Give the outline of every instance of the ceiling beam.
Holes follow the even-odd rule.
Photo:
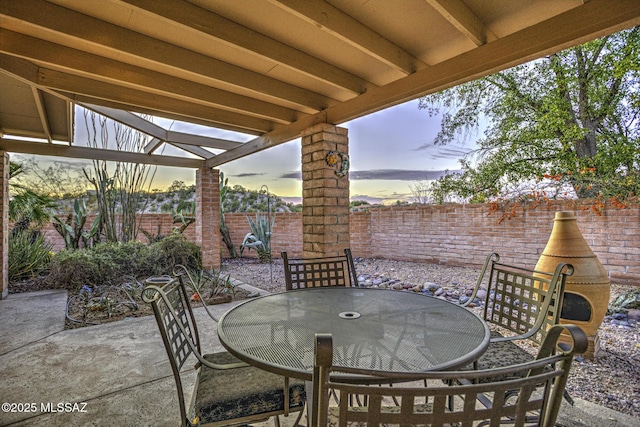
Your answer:
[[[65,99],[66,107],[67,121],[67,125],[68,129],[67,130],[69,138],[68,143],[69,145],[73,144],[75,137],[74,133],[75,127],[75,104]],[[65,98],[60,98],[63,99]]]
[[[230,140],[206,136],[167,130],[166,141],[170,143],[179,143],[191,145],[226,150],[234,149],[244,145],[244,143]]]
[[[14,2],[0,2],[0,14],[3,28],[24,33],[32,27],[43,29],[51,33],[59,43],[75,47],[88,44],[104,53],[105,57],[117,58],[125,62],[146,61],[150,68],[168,73],[176,69],[182,69],[196,76],[203,77],[258,93],[316,111],[323,109],[338,102],[316,93],[216,59],[180,47],[100,20],[42,0],[31,0]]]
[[[294,121],[297,113],[290,109],[230,92],[120,62],[7,30],[0,29],[0,52],[30,60],[41,65],[63,70],[71,74],[78,74],[86,77],[140,90],[164,95],[175,96],[188,102],[192,102],[240,112],[284,124]]]
[[[181,149],[185,151],[200,157],[204,159],[209,159],[214,157],[216,154],[212,153],[205,149],[197,146],[190,145],[178,143],[172,143],[170,144]]]
[[[89,147],[72,147],[65,145],[20,141],[2,138],[0,141],[0,149],[8,152],[83,159],[92,160],[98,160],[122,162],[146,164],[160,166],[182,167],[189,168],[199,168],[204,165],[204,161],[199,159],[191,159],[187,158],[162,155],[151,155],[140,153],[135,153]]]
[[[486,43],[487,35],[488,30],[480,19],[465,3],[460,0],[427,0],[425,1],[435,9],[448,21],[466,37],[473,42],[476,46],[480,46]]]
[[[38,113],[43,130],[45,136],[49,143],[52,143],[52,137],[50,125],[45,103],[42,92],[37,88],[31,85],[31,88],[35,103]]]
[[[72,102],[100,105],[158,116],[162,116],[188,122],[196,122],[205,126],[216,127],[251,134],[261,134],[273,129],[273,123],[261,119],[203,106],[162,96],[145,93],[78,76],[73,76],[51,70],[41,68],[26,60],[0,53],[0,69],[25,83],[36,86],[57,96]],[[111,94],[111,99],[104,99],[105,93]]]
[[[257,131],[261,133],[271,131],[275,126],[274,122],[238,113],[193,103],[161,95],[149,93],[83,77],[68,74],[45,68],[39,68],[38,79],[36,84],[51,89],[70,93],[87,95],[96,99],[96,104],[101,105],[100,99],[112,99],[129,106],[126,110],[139,112],[139,107],[147,108],[156,111],[159,116],[163,111],[177,113],[190,117],[199,118],[206,121],[215,127],[219,124],[225,124],[232,127],[240,132],[247,131]]]
[[[178,112],[160,111],[142,106],[134,106],[116,101],[79,94],[50,90],[46,88],[41,88],[61,98],[66,99],[76,104],[81,104],[85,103],[103,106],[128,111],[134,111],[141,114],[194,124],[201,125],[205,127],[227,130],[252,135],[259,135],[263,133],[258,130],[254,130],[245,128],[241,128],[223,123],[214,123],[208,119],[186,115]]]
[[[143,152],[146,154],[150,154],[152,153],[161,146],[164,142],[164,141],[159,138],[153,137],[143,148]]]
[[[222,41],[231,46],[240,48],[248,53],[262,56],[318,80],[336,87],[347,90],[355,94],[360,94],[373,85],[348,72],[276,40],[266,36],[223,17],[187,2],[181,2],[177,8],[175,3],[152,0],[121,0],[138,8],[140,13],[151,13],[185,26],[187,31],[197,31],[208,35]]]
[[[323,0],[271,0],[272,3],[316,26],[354,47],[376,58],[386,64],[407,75],[421,68],[428,66],[420,60],[352,17]]]
[[[156,138],[162,139],[166,139],[166,130],[160,126],[137,115],[123,110],[86,103],[79,103],[78,105],[89,110],[91,110],[101,115],[126,125],[143,133]]]
[[[428,94],[437,92],[511,67],[572,46],[640,24],[640,3],[636,0],[618,0],[615,7],[607,0],[592,0],[584,5],[477,48],[393,82],[385,86],[374,89],[315,115],[305,117],[290,125],[270,132],[246,143],[241,147],[221,154],[207,161],[207,167],[214,167],[297,138],[304,129],[320,122],[339,124]]]
[[[147,144],[144,151],[148,153],[152,152],[164,142],[178,146],[180,145],[198,147],[206,147],[225,150],[233,149],[243,145],[243,143],[224,139],[167,130],[135,114],[118,109],[84,103],[79,105],[90,110],[119,122],[148,135],[153,137],[152,141]],[[211,152],[205,150],[191,153],[207,158],[214,156]]]

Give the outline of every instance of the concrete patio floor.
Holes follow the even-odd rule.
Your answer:
[[[168,361],[154,318],[150,316],[71,330],[64,330],[66,291],[53,290],[11,295],[0,303],[0,402],[21,404],[19,412],[7,412],[4,404],[0,413],[0,426],[180,426],[175,386]],[[564,402],[558,425],[570,427],[640,427],[640,420],[576,398],[576,404],[573,408]],[[223,349],[217,338],[215,322],[201,308],[195,310],[206,353]],[[218,317],[236,303],[210,306]],[[69,404],[58,412],[43,411],[48,406],[56,408],[59,403]],[[281,419],[283,426],[290,426],[296,418],[292,416]],[[272,421],[255,425],[270,426]]]

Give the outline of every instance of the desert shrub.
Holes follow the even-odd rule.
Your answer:
[[[202,261],[200,247],[195,244],[182,235],[174,233],[165,237],[158,241],[151,244],[150,246],[158,250],[160,258],[157,264],[163,268],[163,273],[171,274],[176,265],[182,265],[190,269],[202,269]]]
[[[58,253],[53,256],[46,281],[48,285],[54,288],[64,288],[76,293],[85,285],[92,287],[104,285],[119,285],[133,278],[143,280],[150,276],[166,274],[172,274],[176,265],[183,265],[195,270],[202,268],[200,248],[180,235],[171,235],[149,245],[139,242],[113,243],[101,243],[90,249],[66,250]]]
[[[67,250],[56,253],[52,258],[49,269],[49,273],[45,280],[47,284],[54,288],[63,288],[75,293],[79,292],[83,285],[95,286],[107,284],[117,284],[122,278],[117,274],[118,270],[116,265],[108,254],[97,252],[91,249],[79,249],[77,250]]]
[[[9,237],[8,272],[8,277],[9,281],[15,281],[32,276],[46,269],[51,259],[51,255],[52,245],[44,240],[44,236],[39,232],[28,230],[12,232]]]
[[[115,265],[119,276],[131,276],[137,278],[145,278],[149,276],[165,273],[162,268],[157,262],[164,257],[159,252],[159,248],[147,245],[138,241],[132,241],[124,243],[114,242],[97,245],[94,250],[97,254],[103,254],[111,259]]]

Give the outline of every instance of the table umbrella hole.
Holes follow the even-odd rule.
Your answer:
[[[361,315],[360,313],[351,311],[345,311],[347,312],[342,312],[338,314],[339,317],[345,319],[356,319],[360,317]]]

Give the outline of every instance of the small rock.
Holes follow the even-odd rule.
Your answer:
[[[621,320],[627,320],[628,317],[627,314],[623,313],[614,313],[612,316],[613,319],[616,320],[620,321]]]
[[[433,293],[434,292],[441,287],[437,284],[432,282],[428,282],[424,284],[424,287]]]
[[[640,321],[640,309],[630,309],[627,314],[628,318],[628,320],[633,320],[637,322]]]

